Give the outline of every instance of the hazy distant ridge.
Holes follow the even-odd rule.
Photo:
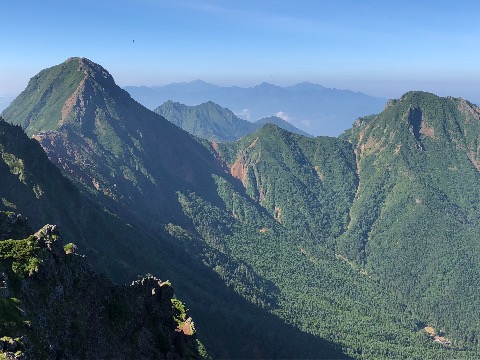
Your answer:
[[[128,86],[124,88],[136,100],[148,108],[153,109],[170,100],[188,105],[196,105],[210,101],[232,110],[237,116],[250,121],[274,115],[278,116],[300,129],[315,136],[320,135],[337,136],[352,125],[357,118],[382,111],[387,101],[386,99],[374,97],[358,92],[328,88],[308,82],[300,83],[292,86],[282,87],[270,84],[265,82],[253,87],[244,88],[235,86],[225,87],[210,84],[200,80],[187,83],[174,83],[163,86],[148,87],[144,86]]]

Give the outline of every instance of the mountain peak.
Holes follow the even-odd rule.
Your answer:
[[[357,144],[357,153],[361,156],[377,155],[384,151],[396,155],[405,152],[415,153],[417,157],[432,150],[435,146],[448,147],[453,146],[457,149],[467,150],[467,156],[480,170],[480,164],[477,153],[476,136],[479,132],[480,116],[480,108],[461,98],[443,97],[425,91],[409,91],[397,99],[389,100],[385,109],[382,113],[361,118],[356,121],[351,131],[353,135],[353,143]]]
[[[218,104],[212,101],[208,101],[200,105],[205,105],[209,107],[211,107],[217,109],[226,109],[224,108]],[[226,110],[228,110],[227,108]]]
[[[278,127],[288,131],[291,132],[308,137],[312,137],[312,135],[305,132],[299,129],[293,125],[281,118],[277,116],[269,116],[256,121],[254,124],[258,127],[263,125],[266,124],[273,124]]]
[[[263,83],[254,86],[254,88],[259,89],[260,89],[277,88],[278,86],[272,84],[267,82],[261,82]]]
[[[185,87],[186,88],[188,92],[196,93],[197,92],[206,91],[217,88],[217,85],[212,84],[199,79],[189,82],[185,82],[169,84],[172,86],[171,90],[175,90],[176,89]]]
[[[435,98],[439,98],[441,97],[432,93],[423,91],[413,90],[414,91],[409,91],[405,93],[401,96],[399,100],[402,101],[410,101],[420,99],[430,98],[435,97]]]
[[[56,130],[61,126],[67,123],[78,126],[83,123],[77,115],[86,113],[88,108],[92,116],[86,117],[82,115],[82,119],[92,118],[97,110],[92,100],[97,97],[103,98],[102,93],[107,92],[114,92],[116,97],[120,96],[124,98],[126,94],[120,95],[123,91],[116,85],[112,76],[100,65],[86,58],[72,57],[60,64],[43,70],[38,74],[31,78],[26,88],[2,114],[5,119],[21,126],[26,130],[27,134],[32,135],[41,131]]]
[[[108,73],[102,66],[85,57],[70,57],[61,64],[60,65],[72,65],[78,64],[79,68],[93,70],[103,70],[103,71]],[[52,67],[53,68],[56,66]]]
[[[197,85],[212,85],[200,79],[197,79],[192,81],[191,80],[190,84]]]
[[[72,58],[61,64],[45,70],[33,77],[26,89],[4,113],[7,121],[20,125],[41,144],[52,160],[64,169],[68,168],[73,180],[86,185],[91,192],[104,196],[105,201],[113,201],[123,205],[126,213],[130,213],[131,198],[138,197],[149,192],[156,194],[158,181],[154,180],[154,175],[161,170],[162,176],[169,173],[172,178],[184,178],[193,183],[200,177],[190,177],[191,168],[203,161],[217,170],[215,161],[209,158],[208,150],[196,141],[187,133],[179,129],[161,116],[145,108],[131,98],[129,94],[116,85],[110,74],[101,66],[87,59],[81,58]],[[97,164],[102,162],[110,164],[112,170],[99,169]],[[158,202],[160,208],[165,196],[174,195],[162,193]],[[147,167],[150,157],[155,157],[155,166]],[[171,112],[179,111],[175,106],[181,104],[170,103]],[[128,189],[129,196],[122,196],[119,189]],[[159,150],[163,155],[163,164],[158,158]],[[167,180],[162,180],[165,187],[172,186]],[[183,154],[195,154],[194,159]],[[182,169],[177,169],[176,164],[182,164]],[[208,174],[207,181],[212,178]]]
[[[107,70],[100,65],[86,58],[80,57],[70,58],[64,63],[73,63],[77,62],[79,66],[77,71],[81,71],[87,76],[91,76],[95,78],[101,77],[110,81],[114,82],[113,78]]]
[[[302,91],[309,91],[320,90],[320,91],[324,90],[328,90],[328,88],[324,87],[324,86],[307,81],[306,81],[287,87],[287,88],[291,90]]]

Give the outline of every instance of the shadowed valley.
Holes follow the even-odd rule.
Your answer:
[[[479,108],[461,99],[441,98],[429,93],[411,92],[390,102],[382,113],[358,119],[349,130],[337,138],[301,136],[269,123],[235,141],[221,143],[213,131],[228,112],[210,102],[194,109],[171,103],[162,105],[201,126],[202,133],[185,128],[203,139],[192,135],[134,101],[101,66],[83,58],[72,58],[35,76],[23,92],[1,115],[19,128],[0,121],[2,161],[2,209],[23,213],[36,228],[48,222],[58,224],[66,241],[80,244],[94,268],[117,282],[149,272],[163,279],[171,279],[176,292],[189,308],[197,328],[197,334],[211,356],[223,358],[322,358],[343,357],[366,358],[451,358],[477,355],[478,303],[479,259],[477,255],[479,176],[478,136],[480,123]],[[436,328],[450,344],[439,344],[423,328]]]

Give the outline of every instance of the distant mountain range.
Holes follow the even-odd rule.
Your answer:
[[[239,117],[251,121],[275,115],[282,118],[303,131],[316,136],[320,135],[337,136],[350,127],[353,122],[359,117],[380,112],[385,106],[387,99],[369,96],[359,92],[327,88],[320,85],[307,82],[285,87],[265,83],[252,87],[245,88],[239,87],[222,87],[198,80],[188,83],[173,83],[168,85],[151,87],[139,86],[128,86],[123,88],[129,92],[134,99],[150,109],[154,109],[169,100],[192,106],[211,101],[230,109]]]
[[[197,335],[213,358],[356,358],[360,359],[421,358],[479,358],[480,296],[480,209],[480,108],[464,100],[415,91],[388,102],[380,113],[359,118],[340,137],[305,137],[269,123],[236,141],[220,142],[193,136],[132,99],[128,93],[117,86],[107,70],[86,58],[72,58],[33,77],[23,92],[1,115],[16,126],[0,121],[0,211],[24,212],[34,224],[58,222],[66,240],[83,245],[94,268],[119,282],[147,271],[171,281],[195,321]],[[231,112],[213,103],[192,107],[171,102],[166,105],[181,122],[198,127],[206,138],[226,130],[238,137],[239,123]],[[161,338],[150,339],[163,349]],[[208,126],[197,125],[200,120],[209,121]],[[77,330],[88,336],[88,327]],[[193,90],[203,83],[191,84]]]
[[[153,111],[161,115],[174,124],[194,135],[206,139],[221,142],[237,140],[244,136],[254,132],[268,123],[274,124],[288,131],[309,137],[311,136],[281,118],[274,116],[261,119],[253,123],[239,118],[231,111],[212,102],[208,102],[193,106],[189,106],[172,101],[168,101],[158,107]]]

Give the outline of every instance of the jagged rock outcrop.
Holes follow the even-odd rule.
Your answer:
[[[36,233],[23,240],[0,240],[0,288],[2,295],[0,299],[0,349],[7,358],[50,358],[73,359],[81,358],[92,359],[158,359],[201,358],[199,351],[201,345],[196,339],[194,325],[183,304],[175,297],[171,284],[151,276],[135,281],[129,286],[115,286],[106,278],[91,271],[84,257],[75,253],[73,244],[62,246],[58,228],[53,225],[46,225]],[[0,225],[6,227],[5,220]]]

